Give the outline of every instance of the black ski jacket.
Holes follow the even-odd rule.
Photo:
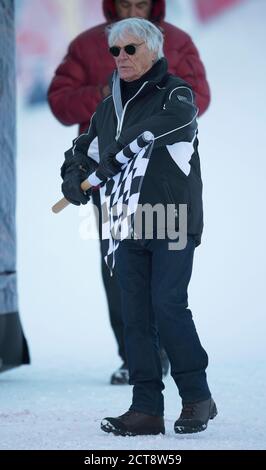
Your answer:
[[[98,162],[104,150],[116,140],[124,147],[144,131],[149,131],[154,134],[155,140],[153,149],[140,194],[139,204],[150,204],[154,206],[158,204],[175,204],[176,228],[178,228],[179,204],[187,204],[187,218],[188,234],[195,236],[196,246],[200,244],[203,225],[202,194],[202,183],[199,157],[198,153],[197,122],[198,110],[194,103],[193,93],[189,85],[182,80],[168,73],[167,61],[164,57],[154,65],[149,74],[149,80],[145,81],[134,96],[122,106],[120,80],[116,70],[112,77],[112,94],[99,104],[91,120],[89,129],[85,134],[81,134],[74,142],[73,153],[80,152],[93,158]]]

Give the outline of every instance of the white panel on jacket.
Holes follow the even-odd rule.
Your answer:
[[[194,138],[192,142],[180,142],[170,145],[166,146],[171,156],[174,161],[185,175],[188,176],[190,172],[191,168],[189,162],[194,152],[194,145],[193,147]]]
[[[88,149],[88,153],[87,153],[89,157],[90,157],[98,163],[99,163],[100,158],[99,157],[99,152],[98,137],[95,137],[93,141],[91,143]]]

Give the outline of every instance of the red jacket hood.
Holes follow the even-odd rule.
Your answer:
[[[153,4],[150,18],[149,18],[152,22],[159,23],[164,20],[165,16],[165,0],[152,0]],[[118,20],[119,19],[116,12],[115,4],[115,0],[103,0],[103,11],[107,21],[109,22],[113,22]]]

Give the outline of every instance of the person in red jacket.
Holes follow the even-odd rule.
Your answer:
[[[139,17],[148,19],[160,27],[164,35],[164,52],[168,62],[169,73],[180,77],[192,86],[200,116],[208,108],[210,101],[210,92],[205,70],[196,47],[188,34],[175,26],[164,21],[165,13],[165,0],[103,0],[103,10],[107,21],[82,33],[71,42],[66,56],[57,69],[48,91],[48,100],[52,111],[56,118],[64,125],[79,125],[79,134],[83,133],[88,128],[90,120],[99,103],[110,94],[108,79],[116,66],[109,52],[106,31],[108,24],[130,17]],[[125,351],[119,289],[115,276],[110,277],[106,264],[102,257],[102,275],[107,298],[111,325],[118,345],[118,352],[123,362],[121,367],[111,375],[111,384],[123,384],[128,383],[128,370]],[[163,375],[167,374],[169,366],[168,358],[161,347],[161,356]],[[93,196],[93,202],[100,209],[99,191],[94,191]],[[101,220],[98,224],[101,228]]]

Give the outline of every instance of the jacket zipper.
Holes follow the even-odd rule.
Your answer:
[[[124,119],[128,104],[133,100],[135,99],[135,98],[141,91],[146,85],[148,82],[147,80],[141,87],[138,91],[131,99],[127,101],[123,109],[123,112],[120,120],[118,115],[115,103],[115,101],[114,99],[115,110],[118,122],[116,138],[117,141],[119,137],[120,136],[123,124]]]
[[[172,195],[172,193],[168,184],[165,180],[163,183],[163,186],[167,194],[169,201],[170,204],[174,204],[175,208],[175,217],[177,217],[178,216],[178,212],[176,206],[176,204]]]

